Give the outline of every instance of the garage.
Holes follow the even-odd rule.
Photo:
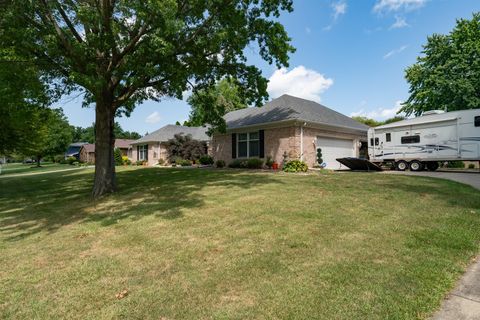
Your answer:
[[[341,139],[329,137],[317,137],[316,149],[320,148],[322,151],[322,158],[324,163],[327,163],[325,168],[330,169],[340,169],[341,164],[335,160],[338,158],[349,157],[356,157],[355,153],[354,144],[353,140]]]

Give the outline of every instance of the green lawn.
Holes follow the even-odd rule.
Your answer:
[[[228,170],[133,168],[119,168],[119,192],[94,203],[90,196],[92,170],[88,170],[0,179],[0,315],[4,318],[31,319],[61,318],[76,319],[319,319],[411,319],[428,317],[438,306],[480,248],[480,195],[473,188],[449,181],[407,176],[359,173],[277,174]],[[125,289],[129,291],[125,298],[117,299],[116,294]]]
[[[32,173],[52,171],[68,169],[77,168],[70,165],[65,164],[51,163],[41,163],[41,167],[37,167],[36,164],[10,163],[1,165],[0,176],[8,175],[13,174],[28,174]]]

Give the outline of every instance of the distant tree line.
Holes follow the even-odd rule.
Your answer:
[[[370,127],[375,127],[395,122],[400,121],[406,119],[406,117],[397,115],[395,117],[387,119],[383,121],[379,121],[369,118],[362,116],[356,116],[352,117],[353,119]]]
[[[95,143],[95,122],[90,126],[85,128],[77,126],[72,126],[72,142],[82,142]],[[137,140],[142,136],[140,134],[134,131],[124,131],[118,122],[115,122],[114,127],[114,134],[116,139],[130,139]]]

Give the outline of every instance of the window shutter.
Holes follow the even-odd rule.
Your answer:
[[[144,146],[145,154],[145,160],[149,161],[148,160],[148,145],[146,145]]]
[[[264,130],[259,130],[259,158],[263,158],[265,157],[264,152]]]
[[[231,138],[232,142],[232,159],[236,159],[237,149],[236,151],[237,143],[237,139],[236,139],[237,137],[235,133],[232,133],[232,140]]]
[[[139,149],[140,151],[139,147],[141,146],[137,145],[137,161],[139,161]]]

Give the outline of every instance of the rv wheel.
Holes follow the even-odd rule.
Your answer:
[[[395,163],[396,170],[401,171],[405,171],[408,167],[408,163],[406,161],[400,160]]]
[[[424,167],[423,163],[419,161],[415,160],[414,159],[411,163],[410,161],[410,170],[413,171],[417,172],[418,171],[422,171]]]
[[[430,171],[434,171],[438,169],[439,165],[439,163],[437,162],[428,162],[426,165],[427,169]]]

